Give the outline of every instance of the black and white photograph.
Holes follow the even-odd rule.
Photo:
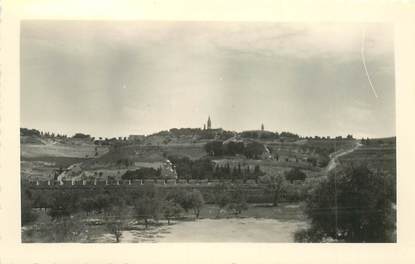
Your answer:
[[[306,22],[226,21],[26,19],[20,22],[20,181],[21,243],[152,243],[175,242],[312,243],[397,243],[397,189],[394,26],[390,23],[336,22]]]

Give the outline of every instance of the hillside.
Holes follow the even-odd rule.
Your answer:
[[[238,133],[219,129],[207,130],[185,128],[183,129],[172,129],[147,136],[139,136],[137,141],[124,138],[101,139],[97,140],[87,135],[79,133],[74,137],[42,135],[34,130],[26,130],[21,137],[21,171],[22,179],[39,179],[48,180],[52,179],[67,180],[119,179],[128,172],[137,172],[144,168],[156,171],[161,170],[161,177],[194,177],[198,178],[213,175],[194,171],[191,166],[209,166],[206,171],[213,170],[217,167],[229,167],[231,171],[238,167],[251,168],[259,167],[261,173],[265,175],[283,174],[293,168],[301,169],[310,177],[316,177],[324,173],[324,169],[328,164],[332,153],[353,148],[357,141],[353,139],[346,139],[302,138],[297,135],[287,132],[279,133],[255,130]],[[196,175],[182,174],[189,169]],[[177,163],[181,158],[183,162]],[[181,166],[190,166],[186,168]]]
[[[395,136],[390,138],[381,138],[366,140],[362,140],[362,146],[355,151],[351,153],[340,158],[341,162],[346,165],[356,165],[364,163],[374,170],[385,172],[392,175],[396,178],[396,140]]]

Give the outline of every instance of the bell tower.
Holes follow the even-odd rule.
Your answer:
[[[209,115],[207,122],[207,129],[211,129],[211,120]]]

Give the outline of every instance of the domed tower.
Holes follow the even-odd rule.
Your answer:
[[[207,122],[207,129],[211,129],[211,120],[209,115]]]

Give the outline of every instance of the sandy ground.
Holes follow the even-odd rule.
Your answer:
[[[284,221],[272,219],[240,218],[232,218],[228,219],[204,219],[193,221],[178,222],[172,225],[159,228],[151,229],[147,231],[137,230],[132,230],[124,231],[120,241],[123,243],[151,242],[294,242],[294,232],[307,226],[306,222],[300,221]]]

